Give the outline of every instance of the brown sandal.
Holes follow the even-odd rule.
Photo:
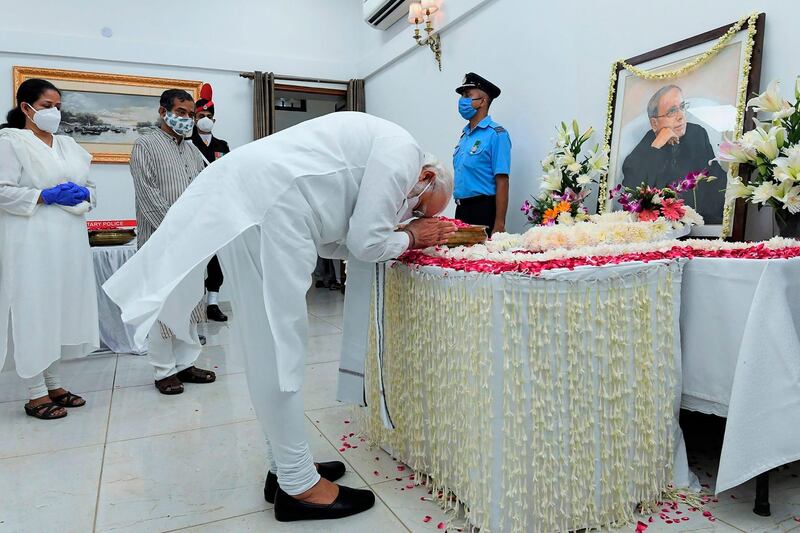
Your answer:
[[[154,382],[156,387],[162,394],[171,395],[181,394],[184,390],[183,385],[177,375],[173,375],[168,377]]]
[[[177,373],[176,375],[183,383],[197,383],[201,384],[214,382],[216,378],[214,371],[200,369],[194,366],[191,366]]]
[[[52,402],[58,406],[70,408],[75,408],[80,407],[86,405],[86,402],[83,398],[68,391],[56,397],[51,396],[50,398]]]
[[[63,407],[52,402],[48,402],[34,406],[25,403],[24,407],[26,414],[33,417],[44,420],[52,420],[66,417],[68,413],[64,410],[63,414],[55,414],[56,411],[62,409]]]

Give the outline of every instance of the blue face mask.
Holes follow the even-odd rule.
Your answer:
[[[176,134],[186,137],[190,135],[195,124],[193,117],[180,117],[169,111],[165,114],[164,121]]]
[[[460,115],[466,120],[468,120],[475,116],[477,112],[476,108],[472,107],[472,99],[468,97],[461,97],[458,102],[458,107]]]

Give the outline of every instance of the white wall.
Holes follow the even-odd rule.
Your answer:
[[[453,91],[466,71],[475,71],[496,83],[504,92],[491,108],[492,117],[508,129],[513,141],[511,187],[508,227],[515,232],[523,229],[526,221],[517,206],[538,189],[539,166],[558,122],[574,118],[601,131],[604,126],[610,66],[615,59],[630,57],[734,21],[753,11],[767,12],[762,78],[762,88],[773,78],[782,78],[788,90],[800,70],[795,51],[800,49],[800,35],[795,29],[800,16],[800,3],[783,0],[677,0],[662,2],[561,0],[557,2],[522,0],[489,0],[442,33],[443,71],[439,72],[428,48],[415,50],[366,79],[368,112],[402,124],[429,150],[449,161],[464,123],[455,110],[457,96]],[[375,45],[375,37],[366,26],[362,31],[362,40]],[[406,32],[410,42],[411,26],[399,24],[389,31]],[[755,230],[760,226],[753,216],[747,223]]]
[[[213,85],[217,116],[215,134],[235,147],[252,141],[252,82],[238,76],[239,71],[262,70],[291,75],[349,79],[355,71],[355,52],[359,45],[357,32],[352,31],[360,21],[360,2],[356,0],[327,1],[313,0],[233,0],[222,2],[205,0],[189,3],[142,0],[135,2],[107,2],[99,0],[72,0],[69,5],[57,0],[41,0],[29,13],[0,17],[0,112],[4,116],[13,103],[11,66],[32,66],[206,81]],[[88,215],[91,220],[134,219],[134,195],[128,165],[95,164],[91,174],[98,187],[98,208]],[[113,35],[109,39],[100,35],[103,27],[111,28]]]

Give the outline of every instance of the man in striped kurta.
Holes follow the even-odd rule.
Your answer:
[[[140,249],[161,224],[168,210],[205,166],[204,158],[187,136],[191,135],[194,124],[195,109],[193,99],[186,91],[171,89],[162,93],[159,110],[160,128],[145,134],[136,141],[131,154],[130,167],[134,182],[138,241]],[[151,328],[148,338],[148,354],[155,373],[155,386],[162,394],[178,394],[183,392],[183,383],[209,383],[215,380],[214,372],[196,368],[194,364],[202,349],[195,325],[204,319],[203,305],[199,303],[188,319],[193,325],[195,342],[190,344],[176,338],[170,329],[158,322]]]

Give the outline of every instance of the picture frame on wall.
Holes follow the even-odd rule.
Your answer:
[[[92,163],[128,163],[133,145],[138,137],[158,126],[159,96],[167,89],[184,89],[197,100],[202,81],[184,80],[21,66],[13,66],[14,96],[21,82],[31,78],[39,78],[51,81],[62,93],[62,122],[57,133],[71,136],[94,157]]]
[[[691,235],[699,237],[726,237],[735,240],[743,240],[746,210],[743,202],[726,203],[725,194],[728,176],[715,159],[722,141],[734,138],[754,128],[753,111],[746,109],[746,101],[759,91],[765,19],[765,13],[754,13],[735,22],[631,58],[614,62],[610,81],[605,139],[610,155],[608,175],[599,183],[598,212],[621,209],[607,193],[619,184],[633,188],[643,184],[662,188],[692,172],[706,171],[713,179],[701,182],[695,190],[682,193],[682,199],[705,219],[705,225],[693,227]],[[747,176],[747,168],[737,170],[743,176]]]

